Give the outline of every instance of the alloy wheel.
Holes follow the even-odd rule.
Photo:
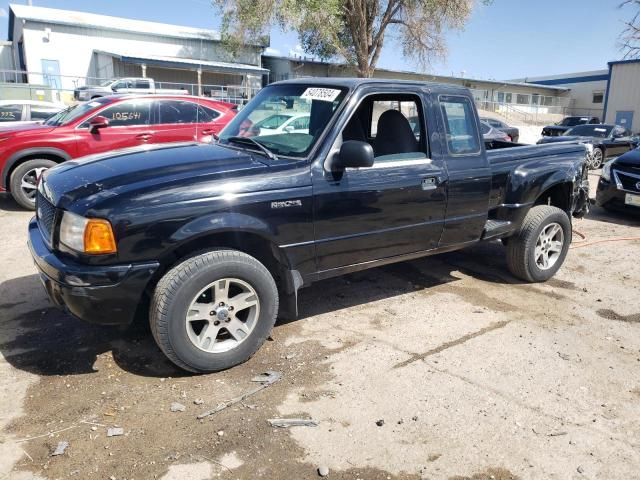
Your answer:
[[[564,243],[564,234],[561,225],[554,222],[544,227],[540,233],[535,248],[534,256],[537,267],[542,270],[547,270],[553,267],[561,256]]]

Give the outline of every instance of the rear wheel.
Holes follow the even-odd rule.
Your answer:
[[[533,207],[527,214],[519,231],[509,239],[507,246],[507,261],[510,271],[520,279],[530,282],[540,282],[548,280],[559,270],[565,260],[571,240],[571,223],[566,213],[557,207],[541,205]]]
[[[56,165],[56,162],[46,159],[33,159],[25,162],[17,166],[12,173],[10,180],[10,187],[12,196],[17,203],[24,208],[31,210],[35,210],[35,200],[37,188],[37,181],[44,171]]]
[[[244,253],[233,250],[216,250],[186,260],[169,271],[159,282],[152,300],[150,316],[151,330],[158,345],[171,361],[183,369],[195,372],[212,372],[232,367],[249,359],[265,341],[274,325],[278,309],[278,294],[275,282],[268,270],[256,259]]]

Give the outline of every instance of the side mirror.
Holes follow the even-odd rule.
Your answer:
[[[364,168],[373,166],[374,162],[374,154],[372,146],[368,143],[362,141],[352,140],[343,142],[338,155],[334,163],[334,166],[342,169],[347,168]]]
[[[89,122],[89,129],[91,133],[95,133],[99,131],[99,129],[108,127],[109,125],[109,121],[106,117],[98,115],[98,116],[93,117]]]

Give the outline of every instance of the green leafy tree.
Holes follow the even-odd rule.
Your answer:
[[[443,57],[446,53],[445,31],[449,29],[462,29],[471,14],[475,0],[211,0],[222,16],[222,32],[228,43],[238,45],[262,40],[274,24],[285,30],[293,30],[298,33],[303,51],[323,59],[340,58],[357,67],[358,75],[362,77],[372,77],[387,37],[393,37],[401,46],[403,56],[421,67],[426,67],[433,58]],[[485,5],[492,0],[481,0]]]

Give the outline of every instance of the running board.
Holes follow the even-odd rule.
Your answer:
[[[509,221],[495,220],[491,219],[486,222],[481,239],[482,238],[483,240],[497,237],[502,235],[511,231],[512,227],[512,223]]]

